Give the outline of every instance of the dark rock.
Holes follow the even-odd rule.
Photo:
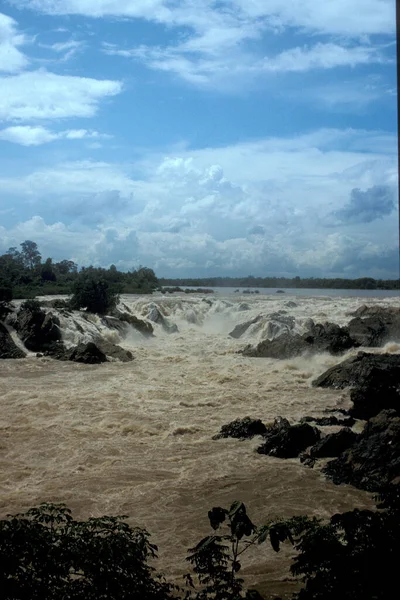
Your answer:
[[[303,335],[297,334],[285,333],[272,340],[266,340],[259,343],[256,347],[248,346],[243,350],[243,354],[247,356],[286,359],[295,357],[305,353],[312,354],[324,352],[328,352],[332,354],[340,354],[357,345],[349,335],[348,330],[333,323],[328,323],[324,324],[312,324],[311,329]]]
[[[315,417],[308,416],[301,418],[300,422],[304,423],[314,422],[320,426],[340,426],[351,427],[355,424],[355,420],[353,417],[349,417],[341,419],[335,416],[323,417]]]
[[[306,423],[299,424],[291,426],[288,420],[278,417],[273,424],[269,427],[264,435],[265,440],[263,444],[257,448],[257,452],[261,454],[267,454],[271,456],[275,456],[281,458],[289,458],[296,457],[308,447],[316,443],[320,438],[320,432],[317,428],[313,427]]]
[[[107,362],[107,358],[105,354],[92,342],[85,343],[87,344],[82,343],[77,346],[70,351],[68,360],[88,364],[97,364]]]
[[[354,418],[367,419],[375,415],[382,410],[392,408],[400,412],[400,354],[372,354],[360,352],[358,354],[329,369],[314,381],[312,385],[318,387],[332,387],[342,389],[346,387],[352,387],[350,395],[353,405],[349,412]]]
[[[169,334],[178,332],[178,328],[176,324],[170,324],[166,318],[155,304],[150,306],[150,311],[148,317],[152,321],[161,325],[164,330]]]
[[[310,468],[313,468],[317,460],[316,458],[311,456],[308,452],[302,452],[299,457],[301,463]]]
[[[248,329],[250,326],[258,322],[262,317],[263,316],[259,315],[254,318],[250,320],[240,324],[236,325],[234,329],[229,333],[229,336],[237,339],[241,337]]]
[[[335,460],[328,462],[323,471],[335,484],[347,483],[369,491],[378,491],[389,485],[400,482],[400,418],[394,410],[384,410],[369,421],[355,443]]]
[[[246,303],[240,303],[238,306],[237,310],[241,312],[242,311],[246,311],[250,310],[250,306]]]
[[[298,306],[298,304],[297,304],[293,301],[289,301],[285,303],[285,306],[289,308],[294,308]]]
[[[148,337],[153,335],[153,326],[148,322],[133,315],[126,312],[122,312],[117,310],[113,312],[113,316],[123,322],[127,323],[131,325],[143,335]]]
[[[23,358],[27,355],[15,344],[10,334],[4,325],[0,322],[0,359],[14,359]]]
[[[388,341],[400,341],[400,309],[393,307],[383,307],[379,306],[369,307],[364,305],[352,314],[356,317],[350,321],[348,325],[350,335],[361,345],[367,347],[378,347],[383,345]]]
[[[50,313],[46,313],[41,310],[32,310],[21,308],[13,321],[13,325],[17,331],[20,338],[23,342],[27,349],[35,352],[45,350],[54,342],[61,340],[60,322],[57,316]]]
[[[230,437],[243,439],[247,438],[251,438],[257,435],[262,435],[266,433],[267,429],[260,419],[253,419],[249,417],[245,417],[242,419],[237,419],[223,426],[218,434],[211,439],[217,439]]]
[[[344,428],[337,432],[329,434],[321,439],[313,446],[311,448],[309,453],[311,457],[315,458],[328,457],[334,457],[338,456],[354,444],[358,437],[350,428]]]
[[[132,353],[128,350],[126,350],[120,346],[107,341],[103,339],[96,339],[96,346],[107,356],[113,359],[118,360],[122,362],[130,362],[134,360]]]
[[[118,318],[111,316],[104,316],[102,319],[102,323],[106,326],[111,329],[115,329],[117,331],[123,336],[125,335],[127,330],[127,326],[125,322],[122,321]]]

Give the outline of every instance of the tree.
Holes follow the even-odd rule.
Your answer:
[[[56,281],[56,276],[51,258],[47,258],[45,262],[42,266],[40,271],[41,279],[44,281]]]
[[[22,248],[21,255],[24,266],[29,269],[32,270],[40,264],[41,260],[41,256],[36,243],[30,240],[26,240],[20,244],[21,248]]]
[[[41,504],[40,506],[0,521],[0,586],[2,597],[6,600],[163,600],[172,599],[172,587],[147,564],[148,560],[157,556],[157,547],[149,542],[149,533],[144,529],[130,527],[125,521],[125,516],[90,518],[86,521],[77,521],[72,518],[70,510],[64,504]]]
[[[90,312],[101,314],[106,314],[115,308],[119,300],[119,298],[117,294],[105,279],[97,274],[95,268],[92,272],[89,268],[79,274],[73,286],[73,295],[70,304],[73,309],[85,308]]]

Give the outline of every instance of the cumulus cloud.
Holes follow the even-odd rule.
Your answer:
[[[10,17],[0,12],[0,72],[12,73],[20,71],[27,66],[28,60],[24,53],[19,50],[19,47],[24,45],[27,41],[26,36],[17,32],[17,22]]]
[[[341,209],[334,212],[332,216],[344,224],[363,223],[369,223],[392,213],[395,208],[395,189],[387,185],[376,185],[364,191],[357,188],[351,189],[350,201]]]
[[[96,114],[100,101],[120,93],[122,89],[121,81],[101,80],[83,77],[60,75],[42,70],[38,70],[7,77],[0,77],[0,85],[2,92],[0,96],[0,120],[22,120],[79,117],[91,117]]]
[[[356,0],[350,3],[341,0],[319,3],[314,0],[294,0],[290,2],[279,0],[235,0],[219,3],[199,1],[172,3],[168,0],[31,0],[12,0],[15,4],[55,15],[77,14],[95,18],[119,16],[165,24],[179,36],[171,35],[172,41],[162,45],[123,47],[108,43],[104,44],[104,53],[139,59],[152,69],[173,73],[193,85],[217,87],[229,91],[239,80],[249,83],[270,73],[304,72],[313,69],[327,69],[385,62],[385,48],[378,48],[370,40],[360,43],[361,36],[394,33],[394,6],[391,0]],[[269,46],[268,41],[271,35],[288,32],[322,36],[322,40],[307,48],[295,45],[277,54],[262,55],[261,49]],[[326,41],[326,36],[335,36],[333,41]],[[255,43],[265,41],[258,49]]]
[[[0,140],[2,140],[25,146],[36,146],[62,139],[77,140],[88,138],[103,138],[107,136],[96,131],[91,131],[83,129],[75,130],[67,130],[59,132],[54,132],[41,126],[11,126],[0,131]]]
[[[127,165],[88,161],[62,163],[35,170],[17,179],[0,177],[0,188],[5,197],[13,199],[13,204],[24,202],[24,212],[30,211],[31,219],[19,224],[20,207],[14,215],[4,215],[9,223],[8,233],[19,231],[23,239],[54,240],[59,230],[52,230],[62,215],[64,255],[73,255],[80,264],[116,264],[122,268],[131,268],[134,260],[154,267],[159,275],[260,274],[276,273],[355,276],[373,272],[388,276],[382,256],[391,256],[392,249],[397,246],[397,220],[392,217],[397,159],[395,141],[377,132],[321,130],[306,135],[288,138],[269,138],[245,144],[192,151],[187,150],[170,157],[148,156],[139,179]],[[50,211],[55,204],[57,208],[56,216]],[[361,184],[366,192],[356,189]],[[381,152],[372,152],[375,145]],[[396,272],[391,261],[392,275]],[[372,150],[361,152],[362,147]]]

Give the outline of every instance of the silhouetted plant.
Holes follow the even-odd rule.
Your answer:
[[[130,527],[123,516],[91,518],[86,521],[74,521],[67,506],[60,504],[43,504],[24,513],[11,516],[0,522],[0,581],[1,597],[8,600],[166,600],[172,597],[173,586],[167,584],[162,577],[155,575],[154,569],[147,564],[148,559],[156,557],[157,547],[149,542],[149,534],[143,529]]]

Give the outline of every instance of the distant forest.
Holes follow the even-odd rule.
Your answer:
[[[183,279],[160,278],[159,282],[161,286],[183,286],[206,287],[224,287],[247,288],[275,288],[326,289],[349,289],[384,290],[393,290],[400,289],[400,284],[399,280],[384,280],[365,277],[356,279],[334,278],[301,278],[297,276],[293,278],[279,277],[257,277],[249,276],[240,278],[222,277]]]
[[[20,244],[20,250],[16,247],[9,248],[6,253],[0,256],[0,300],[7,301],[20,298],[31,298],[42,295],[73,294],[78,280],[89,279],[104,282],[113,294],[128,293],[150,293],[159,288],[159,282],[153,270],[146,267],[140,267],[127,272],[118,271],[114,264],[107,269],[90,266],[78,268],[77,264],[70,260],[63,260],[55,263],[51,257],[43,260],[36,243],[30,240],[26,240]]]
[[[116,294],[126,293],[145,294],[161,289],[165,286],[172,287],[190,286],[196,288],[224,287],[247,288],[291,288],[394,290],[400,289],[399,280],[377,280],[367,277],[356,279],[328,278],[244,277],[239,278],[223,277],[176,279],[158,279],[153,270],[147,267],[141,267],[125,272],[120,271],[112,264],[108,269],[90,266],[79,268],[77,264],[70,260],[53,261],[50,257],[43,259],[36,243],[30,240],[26,240],[20,244],[20,250],[16,247],[9,248],[0,258],[0,301],[22,298],[32,298],[38,295],[72,294],[79,279],[90,278],[105,282],[112,292]]]

